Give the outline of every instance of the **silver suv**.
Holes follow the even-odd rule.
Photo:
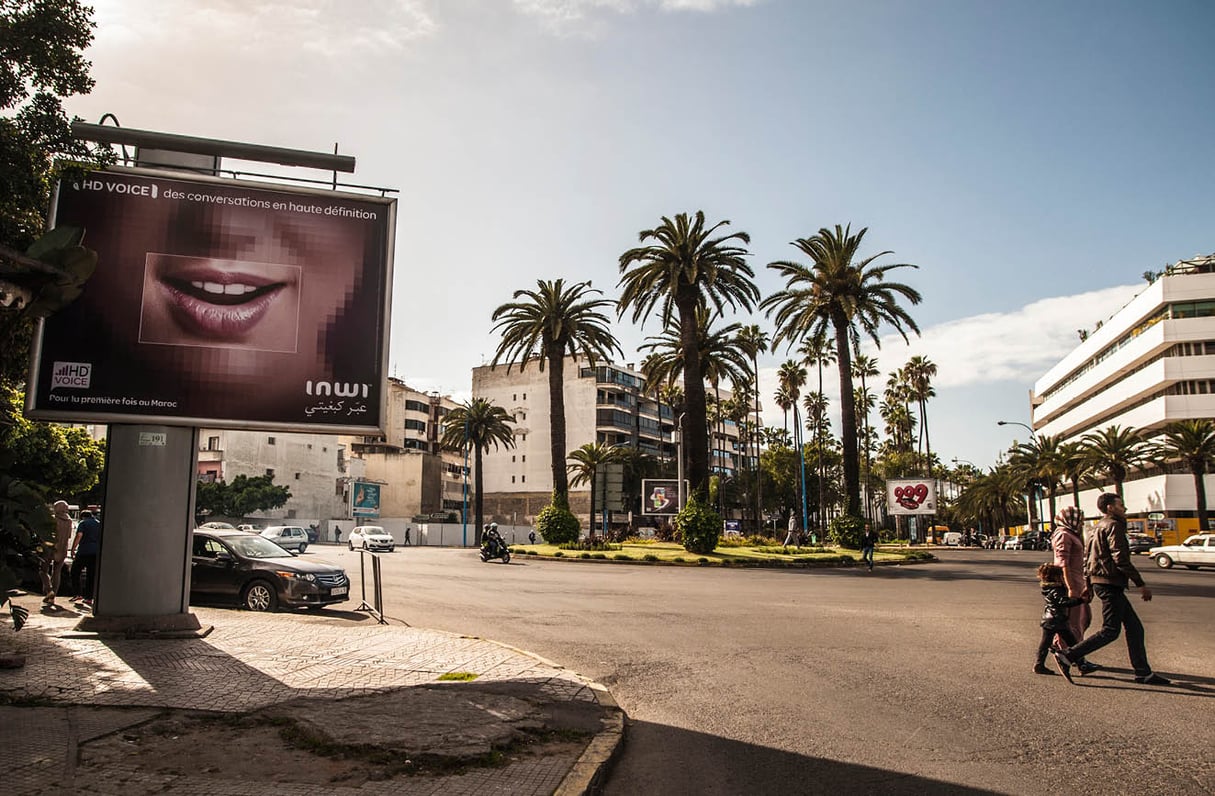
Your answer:
[[[285,549],[295,551],[302,554],[308,546],[308,537],[305,529],[299,526],[270,526],[260,532],[260,536],[276,543]]]

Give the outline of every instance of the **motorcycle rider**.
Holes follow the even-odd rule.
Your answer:
[[[496,557],[501,554],[501,548],[503,541],[498,531],[498,526],[496,522],[491,522],[484,527],[484,541],[487,546],[491,556]]]

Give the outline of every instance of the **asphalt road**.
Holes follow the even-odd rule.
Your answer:
[[[1062,677],[1031,674],[1042,606],[1033,570],[1046,554],[1020,551],[946,550],[940,563],[894,567],[806,570],[733,570],[539,561],[517,556],[510,565],[481,562],[473,550],[407,548],[382,556],[386,615],[406,623],[495,639],[545,656],[607,685],[630,717],[626,745],[607,783],[608,794],[873,793],[1068,793],[1209,794],[1215,791],[1215,756],[1211,752],[1215,688],[1215,571],[1157,570],[1145,557],[1136,557],[1156,599],[1134,603],[1147,628],[1148,652],[1155,668],[1178,683],[1166,688],[1135,685],[1121,639],[1090,658],[1110,668],[1069,685]],[[307,553],[341,562],[357,577],[357,553],[317,546]]]

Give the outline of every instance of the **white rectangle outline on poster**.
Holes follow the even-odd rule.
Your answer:
[[[257,429],[335,434],[372,432],[382,434],[387,412],[387,377],[388,372],[397,206],[397,198],[343,192],[275,183],[238,180],[155,169],[114,166],[89,175],[101,178],[108,174],[172,181],[215,188],[235,189],[253,194],[273,193],[382,206],[387,213],[384,224],[382,261],[383,279],[383,295],[380,304],[380,354],[377,373],[370,374],[379,381],[379,399],[369,423],[322,424],[298,420],[279,421],[213,417],[184,414],[148,414],[78,408],[63,410],[37,406],[39,399],[39,377],[50,363],[43,363],[43,338],[45,321],[39,320],[33,340],[25,408],[25,415],[35,419],[66,422],[128,423],[253,430]],[[52,204],[50,226],[55,227],[60,188],[57,184]],[[52,364],[81,365],[61,351],[56,353],[65,359]],[[87,378],[81,388],[89,387]],[[88,245],[87,229],[84,245]]]
[[[936,513],[937,496],[936,481],[930,478],[920,479],[889,479],[886,484],[887,510],[888,515],[927,515]]]

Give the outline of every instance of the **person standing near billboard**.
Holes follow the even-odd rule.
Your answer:
[[[71,548],[73,559],[71,574],[76,600],[91,608],[94,600],[96,583],[96,572],[101,540],[102,526],[90,510],[83,510]],[[81,572],[86,576],[81,584]]]

